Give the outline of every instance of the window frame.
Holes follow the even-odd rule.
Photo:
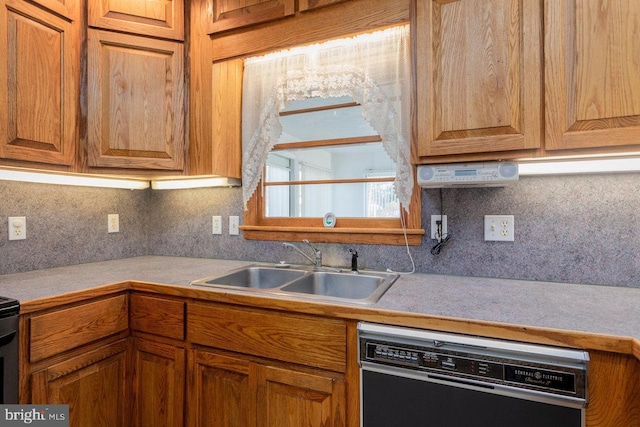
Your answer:
[[[337,218],[335,228],[325,228],[322,224],[322,218],[311,217],[285,218],[269,218],[264,216],[262,191],[260,187],[248,202],[248,209],[245,213],[244,224],[239,228],[243,231],[245,240],[299,241],[306,239],[313,242],[328,243],[356,243],[360,244],[409,245],[420,245],[425,230],[420,227],[421,210],[420,201],[420,187],[415,184],[413,192],[409,213],[401,209],[402,218]],[[406,225],[406,240],[402,224],[403,220]]]
[[[400,218],[337,218],[335,227],[326,229],[323,225],[323,218],[316,217],[278,218],[269,218],[265,216],[263,194],[264,175],[256,190],[247,202],[244,217],[244,224],[240,226],[246,240],[299,241],[307,238],[310,242],[385,245],[421,245],[425,231],[422,227],[421,196],[422,190],[416,181],[415,162],[413,166],[414,183],[408,212],[400,205]],[[415,80],[411,88],[411,142],[412,158],[415,158],[416,119],[415,114]],[[361,28],[359,32],[363,33],[377,31],[386,26],[404,25],[406,21],[402,19],[396,22],[386,22],[384,26],[374,22],[365,28]],[[354,33],[351,29],[345,32],[331,31],[325,35],[327,40],[337,37],[349,36]],[[307,43],[318,42],[317,33]],[[244,53],[245,58],[249,53],[259,53],[252,51]]]
[[[327,243],[348,243],[402,245],[420,245],[425,232],[421,227],[421,202],[420,198],[421,188],[414,182],[410,212],[408,214],[401,205],[399,218],[360,218],[338,217],[334,228],[323,227],[323,217],[267,217],[265,211],[264,188],[270,185],[281,185],[282,183],[265,183],[264,175],[265,165],[263,171],[263,177],[257,190],[249,202],[245,214],[244,225],[240,227],[244,234],[245,239],[252,240],[296,241],[307,239],[314,242]],[[365,137],[343,138],[332,140],[310,141],[276,144],[272,150],[282,150],[296,148],[322,147],[336,145],[374,143],[382,141],[379,135]],[[328,181],[328,183],[378,182],[393,181],[387,178],[377,179],[345,179]],[[301,185],[307,181],[294,181],[289,185]],[[402,225],[406,223],[406,238]]]

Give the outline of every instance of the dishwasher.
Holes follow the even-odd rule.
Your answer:
[[[18,332],[19,302],[15,299],[0,297],[0,404],[18,404],[18,398],[19,380],[18,369],[19,362],[18,355]]]
[[[411,426],[435,427],[585,427],[587,366],[590,357],[586,351],[416,329],[360,322],[358,326],[361,427]]]

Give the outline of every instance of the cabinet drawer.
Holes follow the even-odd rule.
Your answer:
[[[130,326],[134,330],[180,340],[184,340],[184,302],[133,294],[130,299]]]
[[[343,321],[328,319],[321,319],[310,316],[288,314],[263,310],[249,309],[213,304],[192,303],[187,306],[187,338],[191,342],[241,353],[253,355],[340,372],[346,372],[346,326]]]
[[[30,319],[30,352],[29,361],[35,362],[46,358],[120,332],[128,328],[128,307],[126,295],[121,295],[102,300],[54,311],[49,313],[35,316]]]

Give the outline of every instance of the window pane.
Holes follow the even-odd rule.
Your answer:
[[[283,185],[267,186],[265,193],[265,203],[268,207],[273,203],[272,198],[276,198],[279,192],[289,188],[295,196],[291,197],[291,204],[289,208],[289,216],[281,211],[279,215],[272,211],[265,216],[270,217],[322,217],[328,212],[333,212],[338,219],[342,217],[357,218],[399,218],[399,204],[393,193],[393,183],[342,183],[340,184],[327,184]]]
[[[393,183],[383,182],[385,183],[367,183],[367,201],[366,205],[367,211],[367,217],[384,218],[395,217],[399,217],[399,202],[395,194]]]
[[[288,162],[293,172],[290,176],[290,181],[326,179],[360,179],[375,171],[384,171],[386,176],[395,177],[395,165],[385,151],[381,143],[367,143],[314,148],[307,148],[273,151],[268,156],[267,165],[280,164]],[[266,182],[279,182],[287,180],[273,179],[267,175]]]
[[[266,198],[267,202],[265,206],[266,217],[276,217],[289,216],[290,208],[290,188],[287,186],[279,186],[277,187],[267,187],[266,191],[268,196]],[[280,181],[285,181],[289,179],[290,171],[289,167],[280,165],[267,164],[266,169],[266,174],[267,180]]]
[[[336,98],[312,98],[291,102],[287,109],[281,112],[282,134],[278,141],[278,147],[269,153],[264,182],[271,185],[266,185],[264,191],[265,215],[269,217],[321,217],[328,212],[334,212],[337,217],[364,218],[398,218],[400,213],[399,206],[391,179],[395,178],[395,164],[387,154],[381,142],[352,142],[357,138],[374,141],[379,138],[372,126],[362,116],[362,107],[355,104],[350,97]],[[322,181],[359,180],[365,179],[386,180],[378,182],[339,183]],[[298,185],[300,181],[308,184]]]
[[[315,111],[289,115],[281,115],[280,120],[283,132],[277,143],[283,143],[367,136],[378,135],[370,124],[362,116],[362,106],[349,107]],[[292,101],[288,108],[281,112],[287,112],[293,110],[307,109],[354,102],[349,96],[342,98],[312,98],[301,101]]]

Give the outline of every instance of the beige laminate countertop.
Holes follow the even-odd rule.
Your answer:
[[[302,298],[257,296],[244,292],[224,291],[188,285],[193,280],[222,273],[253,263],[244,261],[155,256],[145,256],[12,274],[0,275],[0,295],[19,299],[25,312],[45,307],[48,300],[56,301],[73,294],[79,299],[86,290],[93,296],[102,289],[112,293],[118,285],[151,292],[314,313],[472,334],[617,351],[634,354],[640,359],[640,289],[600,286],[425,274],[402,275],[377,304],[366,306],[343,304],[310,303]]]

